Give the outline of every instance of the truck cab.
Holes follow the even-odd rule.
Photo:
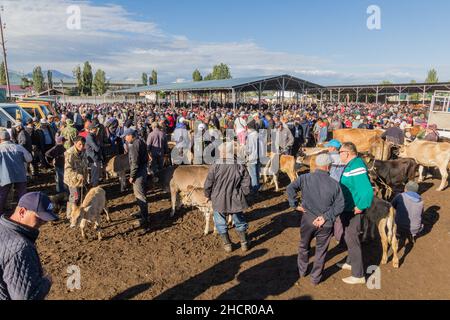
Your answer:
[[[39,120],[44,119],[50,114],[50,112],[47,107],[43,104],[35,102],[17,102],[17,104],[21,107],[29,114],[33,117],[35,117]]]
[[[433,96],[430,111],[429,119],[428,124],[436,124],[438,128],[438,131],[441,137],[450,138],[450,91],[436,91]]]
[[[12,126],[14,126],[19,120],[25,127],[27,119],[32,119],[32,116],[28,113],[22,108],[18,105],[14,104],[0,104],[0,110],[1,118],[3,119],[2,122],[6,120],[5,125],[9,125],[8,121],[10,121]]]

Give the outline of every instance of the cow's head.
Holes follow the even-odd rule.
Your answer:
[[[73,206],[71,214],[71,223],[70,227],[73,228],[74,228],[80,225],[81,221],[83,220],[86,215],[86,211],[87,212],[89,208],[84,208],[80,206]]]
[[[401,146],[399,150],[399,157],[402,158],[408,158],[408,156],[409,142],[408,145],[405,141],[405,145]]]

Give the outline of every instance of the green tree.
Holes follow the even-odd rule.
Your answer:
[[[427,83],[438,83],[439,81],[438,74],[437,76],[437,71],[434,69],[432,69],[428,71],[428,73],[427,77],[425,81]]]
[[[32,85],[32,81],[31,81],[26,77],[25,76],[21,78],[21,85],[20,85],[22,89],[28,88],[28,87]]]
[[[146,85],[147,87],[148,83],[149,78],[148,80],[148,75],[147,73],[143,73],[142,76],[142,83],[145,87]]]
[[[7,83],[6,78],[5,65],[3,61],[0,65],[0,85],[6,85]]]
[[[106,93],[107,89],[106,75],[105,72],[100,69],[95,73],[95,76],[93,82],[93,87],[94,93],[99,96],[100,96]]]
[[[87,96],[92,95],[92,91],[93,75],[92,68],[89,62],[85,61],[82,74],[82,94],[87,95]]]
[[[73,75],[76,80],[77,84],[77,90],[79,95],[81,95],[82,91],[83,83],[82,75],[80,66],[78,65],[73,71]]]
[[[229,66],[223,63],[214,66],[212,73],[208,74],[204,79],[205,80],[216,80],[231,79],[232,77]]]
[[[392,82],[387,80],[385,80],[381,82],[381,85],[388,85],[392,84]]]
[[[151,85],[157,85],[158,83],[158,74],[156,70],[153,70],[152,72],[151,81]]]
[[[37,66],[33,71],[33,83],[34,91],[37,93],[39,93],[43,91],[44,89],[44,78],[42,70],[40,66]]]
[[[198,82],[203,80],[203,78],[199,70],[197,68],[193,73],[193,80],[194,82]]]
[[[413,93],[415,94],[411,94],[411,100],[414,101],[419,101],[420,99],[420,94],[418,93]],[[411,80],[410,84],[411,82],[411,84],[415,84],[418,82],[415,80]]]
[[[50,70],[48,70],[47,73],[47,81],[49,91],[51,89],[53,89],[52,71]]]

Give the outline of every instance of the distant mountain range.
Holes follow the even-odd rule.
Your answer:
[[[52,78],[54,83],[59,82],[62,80],[65,81],[74,81],[75,79],[71,76],[65,74],[59,71],[55,70],[50,70],[52,73]],[[45,78],[47,78],[47,70],[43,70],[44,79]],[[32,78],[32,72],[25,75],[25,76],[29,78]]]
[[[61,80],[64,82],[74,82],[75,78],[61,72],[57,70],[51,70],[52,74],[53,84],[57,84],[61,82]],[[28,77],[26,78],[32,79],[32,72],[28,73],[24,75],[22,73],[10,70],[9,74],[11,85],[21,85],[21,80],[23,76]],[[122,83],[139,84],[141,80],[137,79],[133,79],[129,78],[125,79],[114,79],[108,78],[109,83]],[[47,70],[43,70],[43,74],[46,81],[47,78]]]
[[[14,71],[10,70],[9,75],[10,81],[12,85],[20,85],[22,81],[21,80],[23,76],[24,76],[30,79],[32,78],[32,72],[28,73],[24,75],[21,73]],[[56,70],[51,70],[52,74],[53,83],[57,83],[61,81],[62,80],[65,82],[71,82],[75,80],[73,77]],[[47,70],[43,70],[43,74],[45,79],[47,78]]]

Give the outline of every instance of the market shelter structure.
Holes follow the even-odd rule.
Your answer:
[[[131,94],[144,96],[161,92],[175,94],[177,101],[186,101],[188,97],[192,101],[192,94],[206,94],[210,97],[214,94],[220,94],[221,100],[232,102],[234,106],[240,101],[243,94],[249,92],[256,92],[258,96],[260,105],[262,100],[262,93],[265,91],[278,91],[281,93],[280,102],[284,107],[285,101],[285,92],[295,92],[297,101],[301,95],[306,95],[311,89],[326,89],[319,85],[288,75],[282,75],[280,76],[274,76],[254,77],[206,81],[179,83],[175,83],[163,85],[156,85],[139,87],[115,92],[117,94],[131,95]]]

